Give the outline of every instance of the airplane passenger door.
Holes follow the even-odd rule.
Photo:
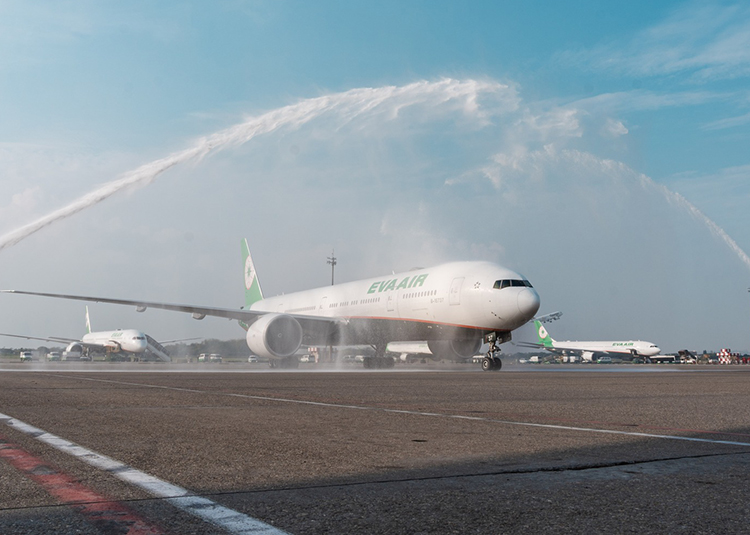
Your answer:
[[[449,300],[449,305],[460,305],[460,292],[462,285],[464,281],[464,277],[462,277],[453,279],[450,287]]]

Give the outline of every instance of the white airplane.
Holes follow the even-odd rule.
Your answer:
[[[535,344],[527,343],[519,343],[519,345],[542,348],[554,352],[571,352],[580,353],[583,361],[592,361],[594,353],[619,354],[633,356],[651,357],[660,353],[660,348],[651,342],[639,341],[556,341],[549,334],[540,321],[534,321],[539,342]]]
[[[264,298],[246,240],[242,240],[246,307],[237,309],[9,290],[5,292],[117,304],[133,305],[140,312],[153,308],[191,313],[196,320],[211,316],[235,319],[247,330],[246,342],[253,354],[267,358],[273,367],[295,367],[298,363],[296,353],[301,346],[335,346],[372,345],[376,350],[376,356],[365,359],[366,368],[392,366],[394,360],[385,357],[386,344],[391,341],[427,341],[433,354],[448,359],[473,357],[484,341],[491,345],[483,366],[485,370],[499,369],[502,361],[494,356],[496,344],[510,341],[512,331],[529,321],[539,309],[540,298],[530,283],[520,274],[489,262],[453,262],[430,268],[340,284],[268,298]]]
[[[130,353],[139,354],[144,353],[147,349],[161,360],[166,361],[171,360],[163,346],[144,333],[134,329],[95,332],[91,332],[91,326],[88,307],[86,307],[86,333],[80,340],[60,337],[51,337],[47,338],[1,333],[0,336],[5,336],[62,343],[69,343],[62,355],[62,360],[90,360],[89,351],[102,350],[108,353]]]

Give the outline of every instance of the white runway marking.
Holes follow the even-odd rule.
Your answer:
[[[421,416],[488,422],[516,426],[520,426],[592,433],[629,436],[643,438],[650,438],[726,445],[750,447],[750,442],[744,442],[720,440],[674,435],[666,435],[629,431],[592,428],[497,419],[475,416],[415,411],[356,405],[339,404],[277,397],[230,393],[213,392],[209,391],[149,384],[80,377],[74,377],[78,380],[82,380],[177,391],[268,401],[355,410],[367,410],[387,413],[406,414]]]
[[[206,498],[192,495],[188,490],[135,469],[121,462],[83,447],[6,415],[0,413],[0,421],[4,421],[8,426],[23,432],[63,452],[71,455],[95,467],[108,472],[126,482],[132,484],[186,512],[198,517],[233,534],[262,535],[285,535],[286,532],[248,516],[220,505]]]

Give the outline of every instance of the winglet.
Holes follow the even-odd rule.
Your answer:
[[[247,240],[243,238],[241,242],[243,258],[244,272],[245,298],[245,308],[249,308],[254,303],[263,299],[263,295],[257,276],[255,269],[250,253]]]

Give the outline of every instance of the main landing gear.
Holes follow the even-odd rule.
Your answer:
[[[392,357],[386,355],[386,346],[381,344],[374,346],[376,356],[365,356],[363,362],[364,369],[377,369],[394,368],[395,362]]]
[[[502,367],[502,361],[498,355],[501,349],[497,345],[497,333],[491,333],[485,336],[485,342],[489,342],[489,348],[487,354],[483,359],[481,365],[483,371],[499,371]]]

